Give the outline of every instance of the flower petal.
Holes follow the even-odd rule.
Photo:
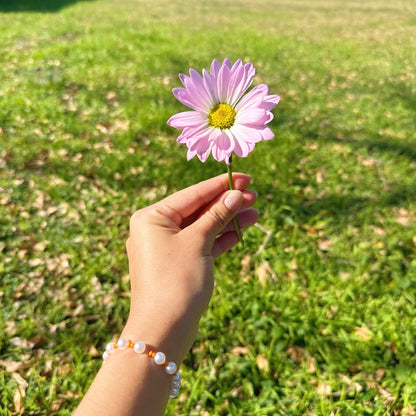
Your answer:
[[[178,87],[179,88],[174,88],[172,91],[176,99],[186,106],[194,110],[203,112],[207,111],[205,107],[192,96],[186,88],[182,88]]]
[[[198,158],[199,158],[201,162],[205,162],[206,161],[208,157],[211,152],[211,148],[208,148],[207,151],[202,154],[198,154]]]
[[[231,78],[229,83],[228,92],[228,102],[231,106],[235,106],[235,105],[251,84],[254,78],[255,71],[251,63],[245,64],[247,65],[242,65],[241,60],[236,62],[231,71]]]
[[[225,66],[226,66],[230,69],[232,69],[232,65],[229,59],[230,58],[225,58],[223,61],[222,65]],[[240,60],[239,60],[240,62],[242,61]]]
[[[190,69],[190,81],[185,85],[188,90],[190,95],[196,100],[200,101],[207,110],[211,108],[213,104],[213,100],[210,89],[206,90],[206,85],[202,76],[194,69]]]
[[[258,108],[261,107],[265,96],[264,93],[261,88],[254,87],[254,88],[241,98],[238,102],[235,107],[235,110],[238,112],[244,109],[254,108]]]
[[[211,65],[210,72],[211,76],[215,78],[216,77],[217,77],[219,71],[221,67],[221,66],[217,60],[215,59],[214,59]]]
[[[188,147],[187,155],[187,159],[188,161],[192,159],[197,153],[196,151],[191,151]]]
[[[250,151],[255,147],[253,146],[249,146],[249,144],[244,140],[236,140],[235,143],[234,152],[237,156],[242,157],[246,157]]]
[[[237,114],[235,121],[237,123],[247,125],[262,125],[266,124],[273,119],[273,114],[260,108],[254,108],[248,109],[240,110]]]
[[[275,136],[271,129],[267,126],[266,126],[261,130],[261,134],[262,136],[264,141],[270,140],[274,138]]]
[[[216,96],[216,98],[218,102],[227,103],[228,84],[230,79],[230,69],[227,65],[223,65],[220,69],[218,75],[214,81],[214,85]]]
[[[255,143],[263,140],[263,138],[258,128],[255,128],[239,124],[234,124],[236,125],[232,126],[230,130],[233,135],[236,139],[238,141],[239,141],[243,140],[247,142],[251,142]]]
[[[190,126],[199,126],[207,124],[207,116],[197,111],[187,111],[185,112],[178,113],[171,117],[167,122],[168,125],[174,127],[178,129],[183,129]]]
[[[279,102],[280,101],[280,97],[276,95],[269,95],[264,98],[263,103],[260,107],[268,111],[272,110]]]
[[[227,153],[231,153],[234,147],[234,140],[233,136],[229,133],[229,130],[223,130],[221,135],[216,139],[215,143],[218,148],[226,152]]]
[[[211,146],[211,142],[209,140],[209,136],[207,135],[201,137],[197,140],[191,145],[189,146],[189,150],[196,151],[197,154],[201,155],[207,151]]]

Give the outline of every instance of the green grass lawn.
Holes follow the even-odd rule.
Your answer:
[[[247,159],[234,158],[234,170],[250,173],[259,196],[260,224],[245,233],[245,243],[216,262],[216,288],[211,306],[203,317],[199,336],[183,365],[184,385],[179,399],[170,402],[167,415],[416,415],[416,3],[412,0],[252,0],[218,1],[179,0],[11,1],[0,0],[0,415],[71,415],[99,367],[103,346],[120,332],[128,312],[129,288],[125,245],[130,214],[172,192],[225,171],[224,163],[186,161],[186,147],[174,143],[178,132],[166,125],[167,118],[185,108],[175,100],[170,90],[181,85],[177,73],[209,67],[213,58],[252,61],[257,70],[255,84],[267,82],[273,93],[282,96],[271,125],[277,137],[272,142],[260,143]]]

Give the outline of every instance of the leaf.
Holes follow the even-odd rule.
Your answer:
[[[395,217],[396,221],[396,222],[405,227],[406,227],[410,226],[413,221],[414,213],[407,210],[403,208],[394,208],[393,211],[393,216]]]
[[[230,351],[230,355],[233,356],[243,356],[249,353],[249,349],[246,347],[240,346],[236,346]]]
[[[331,240],[327,239],[318,239],[317,241],[319,250],[324,251],[328,251],[329,249],[333,244],[333,243]]]
[[[253,261],[252,262],[252,257],[250,253],[248,253],[242,258],[241,263],[240,275],[243,277],[245,277],[249,276],[251,269]]]
[[[317,365],[316,363],[316,359],[312,356],[308,354],[307,359],[307,365],[308,373],[313,374],[317,373],[316,372]]]
[[[33,348],[35,345],[35,343],[21,338],[19,337],[14,337],[10,339],[9,338],[9,342],[12,346],[25,349],[33,349]]]
[[[408,406],[403,409],[403,416],[416,416],[416,410],[411,407],[412,406]]]
[[[0,360],[0,365],[4,368],[6,372],[11,373],[15,373],[21,370],[23,370],[32,367],[33,363],[30,361],[8,361]]]
[[[266,286],[268,280],[276,280],[276,276],[272,269],[267,261],[264,261],[257,267],[256,272],[259,281],[262,286]]]
[[[28,385],[27,381],[18,373],[13,373],[12,375],[13,379],[17,382],[18,386],[18,387],[15,392],[13,397],[13,401],[16,412],[21,413],[24,411],[23,400],[26,396],[26,389]]]
[[[394,402],[396,398],[393,396],[389,390],[384,388],[378,383],[373,381],[370,381],[366,383],[367,388],[372,388],[378,392],[385,400],[385,404],[389,405],[390,404]]]
[[[350,388],[347,389],[347,393],[354,392],[356,393],[362,391],[363,387],[358,383],[354,381],[347,376],[341,373],[338,373],[338,377]]]
[[[265,354],[259,354],[256,359],[256,363],[258,367],[262,373],[268,373],[270,370],[269,363],[267,358]]]
[[[304,348],[297,346],[292,346],[287,349],[287,352],[292,360],[298,363],[301,363],[304,359],[306,355],[306,351]]]
[[[327,396],[331,395],[332,391],[332,389],[330,385],[324,382],[319,382],[317,388],[317,393],[321,396]]]
[[[366,341],[370,339],[372,334],[371,333],[368,328],[364,327],[355,327],[354,332],[355,334],[364,340],[366,340]]]

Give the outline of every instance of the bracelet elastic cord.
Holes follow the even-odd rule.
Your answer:
[[[113,351],[118,350],[125,350],[129,348],[133,349],[134,352],[138,354],[145,354],[152,358],[155,364],[165,367],[166,374],[172,375],[170,394],[170,399],[178,396],[181,385],[181,376],[177,369],[177,365],[173,362],[168,362],[164,353],[162,352],[155,352],[148,348],[144,342],[140,341],[134,343],[130,340],[121,338],[116,342],[111,342],[107,344],[105,352],[103,354],[103,365],[110,356]]]

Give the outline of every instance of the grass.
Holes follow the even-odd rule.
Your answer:
[[[177,132],[166,126],[166,119],[182,108],[170,91],[179,84],[177,73],[208,67],[213,57],[252,60],[257,70],[255,83],[265,82],[282,98],[272,123],[277,139],[257,146],[248,158],[234,161],[234,169],[249,173],[259,194],[260,225],[245,232],[246,243],[216,263],[217,283],[213,300],[202,320],[199,337],[183,366],[184,386],[180,399],[170,402],[167,415],[416,415],[416,159],[415,6],[412,0],[326,1],[321,0],[204,2],[110,0],[26,2],[0,2],[0,237],[0,369],[0,415],[70,415],[100,366],[101,349],[109,339],[119,334],[128,310],[128,281],[125,248],[129,217],[135,210],[190,184],[225,171],[225,167],[211,160],[186,162],[184,147],[174,144]]]

